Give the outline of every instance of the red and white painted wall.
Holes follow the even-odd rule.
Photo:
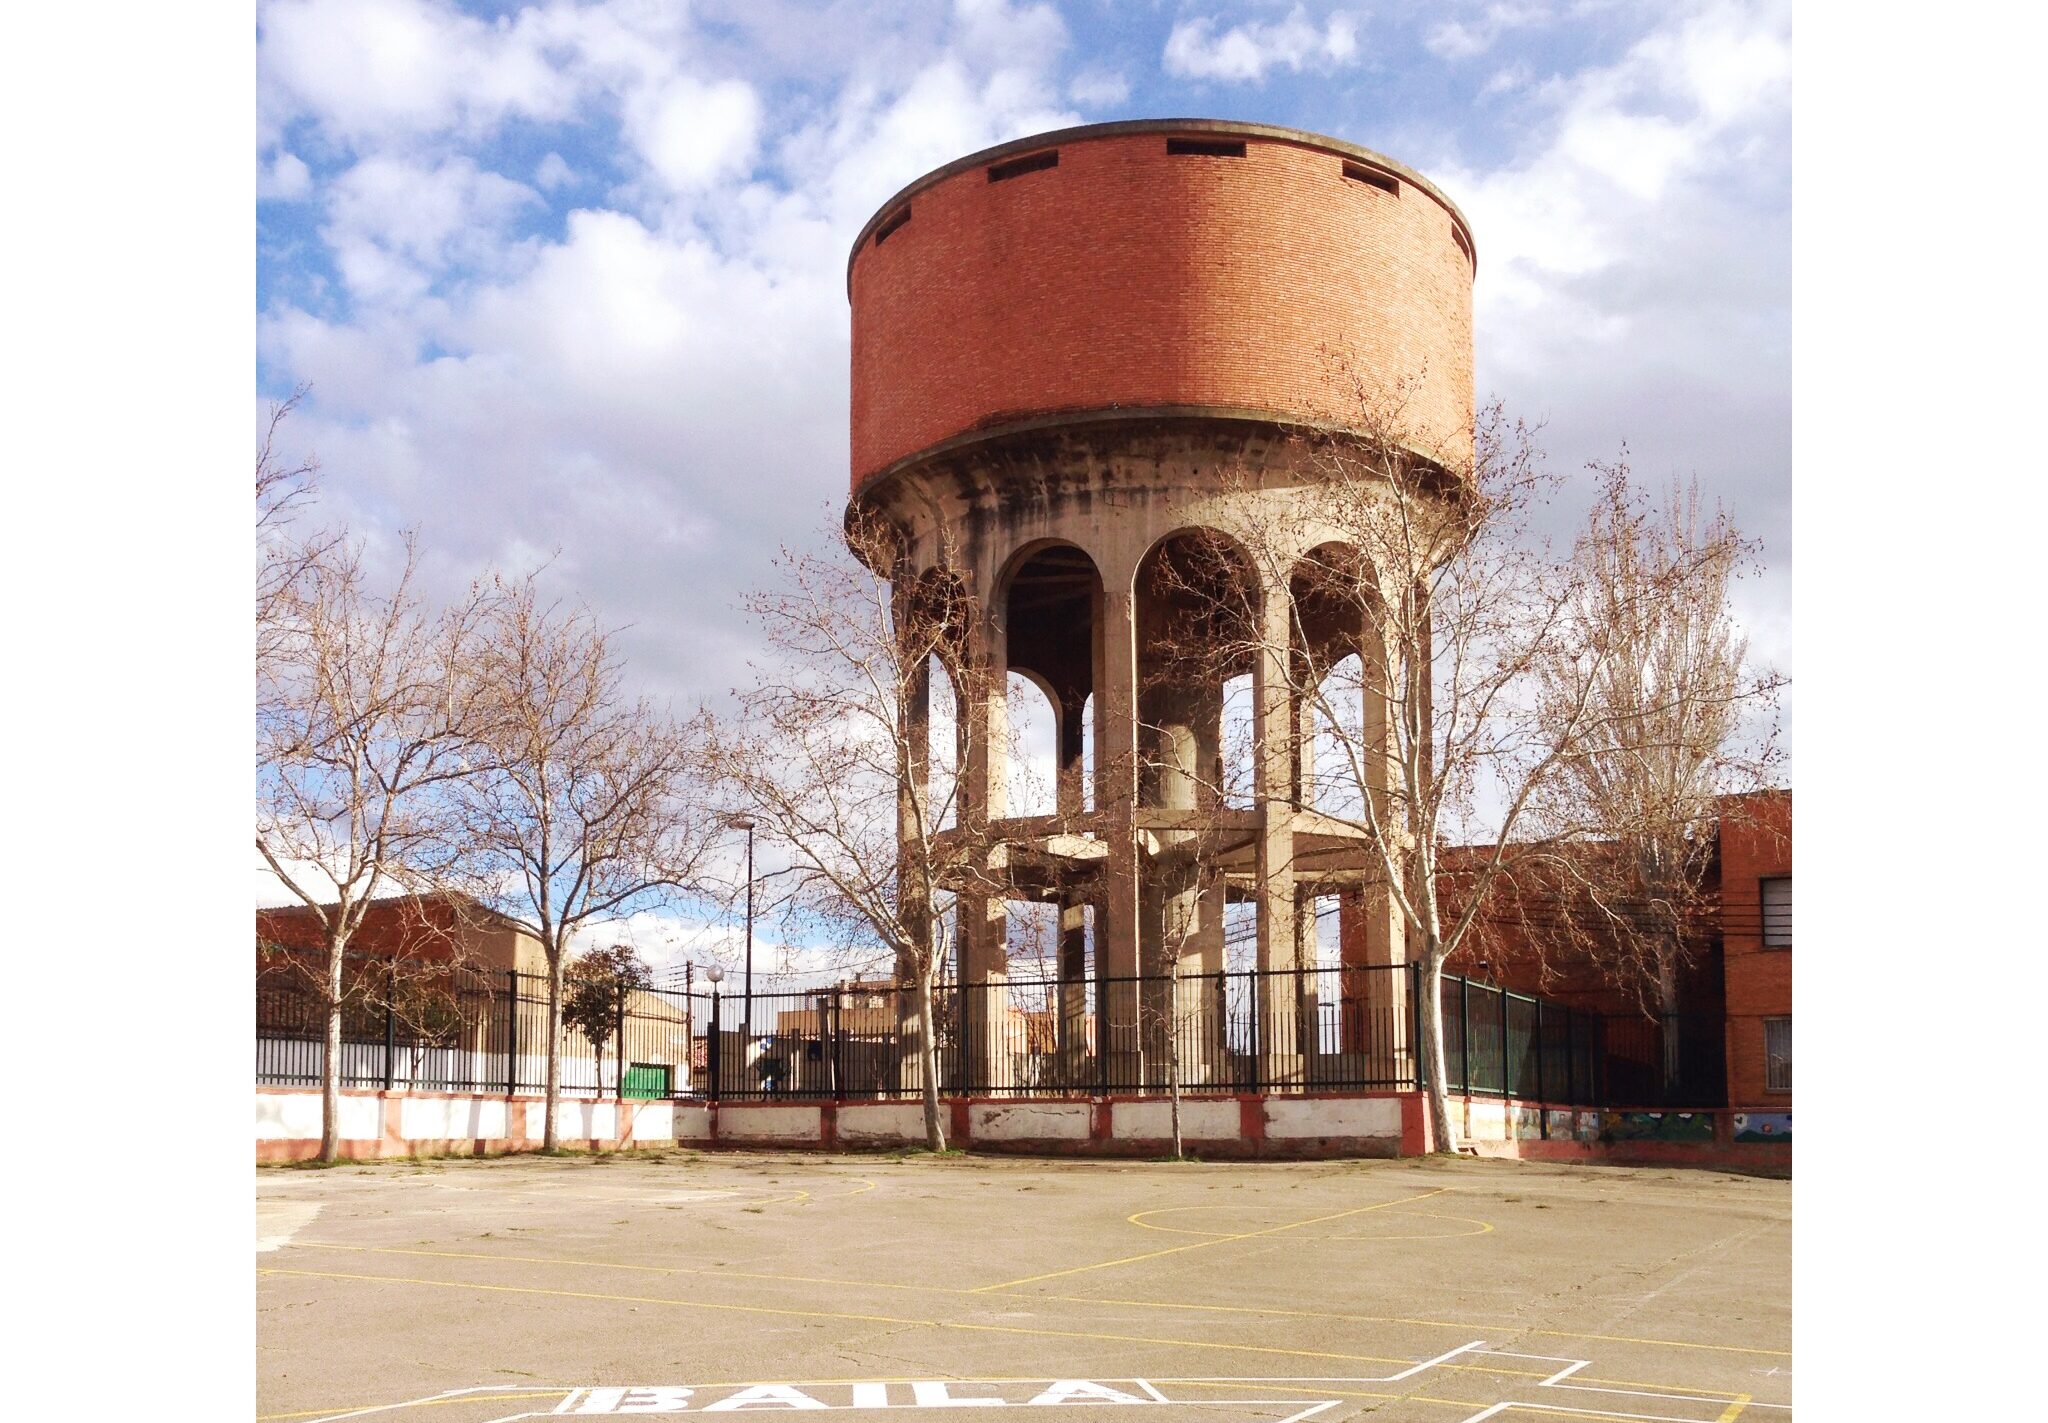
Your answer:
[[[1729,1112],[1616,1112],[1563,1108],[1494,1098],[1452,1099],[1461,1142],[1482,1155],[1544,1159],[1790,1165],[1790,1119]],[[621,1150],[676,1146],[881,1151],[922,1144],[923,1110],[918,1102],[753,1102],[697,1103],[571,1099],[563,1102],[560,1141],[572,1149]],[[1414,1156],[1430,1149],[1425,1102],[1417,1092],[1375,1094],[1197,1097],[1182,1102],[1182,1139],[1188,1151],[1213,1158],[1333,1158]],[[1156,1156],[1171,1142],[1170,1103],[1157,1098],[948,1099],[948,1143],[976,1151],[1083,1156]],[[540,1098],[421,1093],[347,1092],[341,1098],[341,1152],[350,1159],[530,1151],[543,1141]],[[304,1161],[318,1155],[320,1094],[302,1089],[258,1088],[256,1140],[258,1162]]]

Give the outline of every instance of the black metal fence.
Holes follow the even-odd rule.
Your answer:
[[[342,1087],[520,1094],[545,1090],[548,1001],[546,976],[507,971],[494,973],[454,967],[392,973],[375,959],[346,966],[339,1076]],[[687,995],[647,989],[630,993],[598,1036],[565,1028],[560,1057],[562,1090],[571,1096],[666,1098],[692,1095],[692,1051],[702,1052],[702,1009]],[[323,997],[300,969],[288,965],[259,970],[257,988],[257,1083],[264,1085],[318,1085],[325,1053]]]
[[[1588,1012],[1448,973],[1441,982],[1447,1084],[1451,1090],[1570,1105],[1648,1107],[1708,1107],[1725,1105],[1724,1043],[1721,1018],[1709,1015],[1684,1015],[1663,1019]]]
[[[1025,1096],[1415,1089],[1420,1084],[1420,975],[1412,964],[1060,980],[1020,974],[993,983],[936,985],[929,1000],[940,1090],[948,1095]],[[560,1056],[563,1091],[572,1096],[750,1100],[910,1098],[924,1090],[920,994],[892,984],[858,982],[813,989],[739,993],[638,990],[596,1035],[565,1029]],[[1723,1092],[1719,1019],[1683,1019],[1667,1024],[1587,1013],[1450,974],[1443,981],[1446,1076],[1450,1089],[1576,1105],[1719,1106]],[[340,1073],[343,1087],[511,1093],[541,1092],[546,1074],[546,979],[515,972],[382,976],[372,963],[357,970],[344,1011]],[[257,1082],[269,1085],[317,1085],[325,1046],[319,996],[296,970],[258,974]]]

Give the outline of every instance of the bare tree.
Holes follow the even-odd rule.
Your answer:
[[[912,992],[927,1146],[944,1149],[933,990],[959,939],[958,900],[1003,892],[985,822],[967,811],[962,770],[987,757],[990,718],[977,712],[1005,689],[968,644],[977,614],[963,583],[943,572],[891,581],[898,568],[896,535],[879,521],[857,517],[848,524],[845,549],[823,556],[782,551],[782,586],[747,600],[770,653],[711,742],[706,763],[732,803],[753,818],[765,846],[788,865],[773,879],[772,904],[784,921],[834,941],[850,959],[865,945],[892,959],[898,983]],[[934,670],[952,686],[957,757],[951,774],[932,776],[927,736]]]
[[[540,942],[548,968],[548,1023],[543,1148],[557,1150],[564,978],[569,951],[578,935],[594,925],[690,891],[715,828],[691,788],[691,729],[647,700],[629,700],[612,638],[586,611],[543,604],[533,578],[494,582],[479,619],[473,672],[488,710],[476,733],[477,773],[462,783],[463,823],[475,896]]]
[[[1315,482],[1312,498],[1246,500],[1239,536],[1266,587],[1290,589],[1292,617],[1278,629],[1228,606],[1217,609],[1218,652],[1240,666],[1257,659],[1269,668],[1322,746],[1317,812],[1354,837],[1421,975],[1421,1056],[1434,1137],[1443,1149],[1455,1145],[1446,1093],[1442,1001],[1444,963],[1472,934],[1495,883],[1520,857],[1615,836],[1607,809],[1552,792],[1563,777],[1610,742],[1623,711],[1597,694],[1610,666],[1626,652],[1624,613],[1688,596],[1714,563],[1702,553],[1650,571],[1612,607],[1599,613],[1586,560],[1556,557],[1537,534],[1534,517],[1552,486],[1526,427],[1493,409],[1480,412],[1470,450],[1432,440],[1407,413],[1412,385],[1378,383],[1337,362],[1345,399],[1329,416],[1330,430],[1300,437]],[[1545,668],[1576,668],[1573,688],[1546,680]],[[1265,789],[1269,801],[1298,794],[1290,784]]]
[[[1597,467],[1601,491],[1574,554],[1573,601],[1566,612],[1581,641],[1599,641],[1607,655],[1596,660],[1559,655],[1566,642],[1537,662],[1540,709],[1559,718],[1584,705],[1590,713],[1584,742],[1531,801],[1531,823],[1545,829],[1591,823],[1605,829],[1601,843],[1528,855],[1527,878],[1549,891],[1509,895],[1522,937],[1542,954],[1576,954],[1663,1023],[1663,1070],[1667,1089],[1679,1082],[1679,974],[1712,933],[1718,913],[1709,879],[1725,797],[1766,786],[1781,762],[1772,715],[1783,679],[1770,669],[1752,669],[1729,603],[1730,587],[1757,548],[1740,536],[1724,511],[1704,512],[1696,484],[1670,487],[1659,510],[1633,485],[1625,460]]]
[[[265,863],[318,922],[321,945],[320,1005],[325,1015],[321,1160],[333,1160],[338,1148],[337,1123],[343,1006],[358,986],[344,982],[344,957],[372,902],[391,890],[417,891],[444,882],[461,851],[451,792],[471,770],[468,741],[476,726],[478,699],[468,660],[478,612],[474,598],[442,612],[429,611],[414,590],[415,554],[408,540],[404,568],[389,594],[373,589],[359,547],[336,543],[301,567],[282,596],[271,654],[260,667],[257,715],[257,851]]]
[[[303,535],[297,527],[298,516],[314,496],[318,466],[310,457],[290,461],[279,452],[278,432],[309,389],[302,385],[284,400],[273,403],[255,461],[256,538],[257,542],[256,614],[258,665],[275,656],[287,631],[293,597],[314,564],[337,552],[344,536],[332,530]]]

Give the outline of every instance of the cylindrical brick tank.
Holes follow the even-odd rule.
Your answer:
[[[1330,387],[1330,352],[1345,352],[1370,378],[1416,382],[1408,415],[1427,442],[1454,452],[1469,447],[1472,412],[1471,302],[1474,250],[1468,224],[1452,203],[1422,176],[1388,158],[1335,139],[1273,126],[1208,120],[1151,120],[1086,126],[1035,136],[963,157],[911,183],[877,211],[853,246],[848,275],[852,315],[852,479],[854,487],[960,436],[1062,414],[1153,411],[1321,421],[1344,404]]]

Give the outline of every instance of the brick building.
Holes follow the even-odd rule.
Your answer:
[[[537,939],[467,895],[451,891],[381,897],[367,908],[361,925],[351,940],[349,954],[367,959],[395,959],[425,963],[451,960],[485,972],[515,969],[527,974],[545,974],[545,956]],[[256,935],[260,965],[279,962],[286,956],[319,955],[324,949],[323,931],[314,910],[301,904],[256,909]]]
[[[1755,1112],[1784,1113],[1791,1111],[1792,960],[1791,955],[1791,791],[1773,790],[1724,800],[1706,886],[1711,913],[1678,976],[1678,1012],[1689,1060],[1710,1062],[1725,1106]],[[1599,949],[1542,933],[1545,918],[1561,912],[1537,878],[1521,878],[1496,891],[1473,935],[1447,963],[1447,971],[1494,983],[1584,1012],[1605,1015],[1620,1036],[1654,1032],[1643,1005],[1655,1001],[1649,985],[1621,982],[1595,960]],[[1455,873],[1454,855],[1445,864]]]

